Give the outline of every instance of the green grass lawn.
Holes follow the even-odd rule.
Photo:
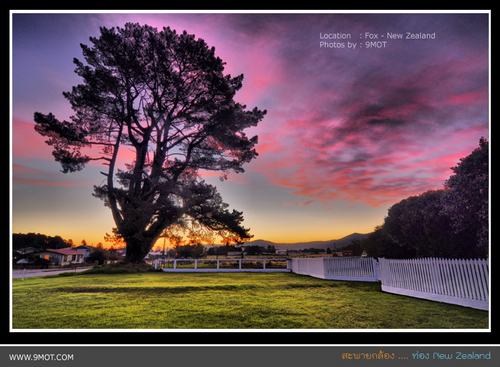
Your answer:
[[[13,279],[12,324],[14,329],[200,329],[418,329],[433,329],[454,328],[481,329],[488,328],[488,312],[381,292],[379,283],[332,281],[289,273],[173,273],[151,272],[127,274],[84,274],[69,276],[59,276]]]

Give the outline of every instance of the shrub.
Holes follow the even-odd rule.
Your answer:
[[[162,271],[156,269],[151,265],[144,263],[137,263],[139,264],[122,261],[116,263],[99,266],[93,268],[83,272],[89,274],[111,274],[132,273],[145,272],[158,271]]]

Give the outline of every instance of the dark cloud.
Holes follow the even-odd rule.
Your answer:
[[[280,101],[291,111],[285,115],[281,134],[264,136],[279,145],[286,142],[288,149],[274,148],[280,154],[267,158],[293,161],[297,169],[278,170],[270,171],[269,177],[277,183],[296,188],[294,194],[328,200],[362,201],[371,205],[378,205],[433,188],[439,188],[449,175],[449,167],[475,147],[480,136],[488,131],[488,75],[486,23],[483,16],[456,16],[452,14],[416,15],[385,15],[325,16],[307,28],[299,24],[290,31],[296,38],[283,40],[279,54],[288,56],[282,59],[284,72],[283,87],[286,97]],[[440,37],[433,40],[407,40],[395,41],[385,50],[325,50],[312,43],[305,30],[325,29],[325,25],[330,25],[331,29],[349,29],[353,32],[435,32]],[[464,20],[468,31],[462,39],[453,34]]]

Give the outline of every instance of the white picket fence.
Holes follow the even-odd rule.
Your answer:
[[[161,269],[165,272],[291,272],[288,268],[288,262],[286,258],[266,258],[260,259],[249,258],[245,259],[157,259],[153,262],[155,269]]]
[[[305,275],[309,275],[314,277],[321,278],[325,279],[324,258],[291,258],[289,261],[289,266],[292,272],[298,274]]]
[[[485,310],[489,310],[489,271],[488,260],[472,259],[474,260],[437,259],[433,258],[404,260],[388,259],[381,258],[378,263],[374,258],[347,257],[339,258],[291,258],[289,267],[293,273],[308,275],[324,279],[339,280],[380,281],[382,290],[386,292],[465,306]]]
[[[291,258],[291,268],[292,272],[300,274],[309,275],[320,278],[334,280],[361,281],[379,281],[377,262],[374,258],[340,257],[336,258],[332,257],[330,258]]]
[[[379,262],[381,286],[383,291],[398,294],[459,305],[481,309],[488,310],[489,306],[489,271],[488,260],[473,259],[469,260],[447,259],[437,259],[433,258],[404,260],[388,259],[381,258]]]

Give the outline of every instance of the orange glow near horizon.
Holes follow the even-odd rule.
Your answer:
[[[378,215],[374,215],[371,223],[368,218],[362,225],[351,224],[350,225],[339,222],[337,226],[331,225],[316,221],[307,222],[299,218],[300,225],[291,223],[285,224],[277,222],[253,227],[250,232],[254,237],[249,240],[249,242],[262,239],[276,243],[291,243],[317,241],[325,241],[335,239],[339,239],[355,232],[360,233],[370,233],[376,225],[382,224],[383,216]],[[122,247],[114,243],[105,241],[105,237],[106,233],[110,233],[113,225],[111,218],[106,219],[107,215],[112,215],[103,207],[102,218],[107,220],[103,224],[103,229],[85,230],[80,230],[81,221],[72,223],[61,218],[55,222],[51,221],[36,220],[36,224],[33,222],[28,222],[14,221],[12,228],[12,233],[38,233],[53,237],[58,235],[66,241],[71,240],[75,246],[81,245],[82,241],[86,241],[87,245],[94,246],[101,244],[105,248]],[[154,246],[163,248],[164,240],[167,247],[174,247],[170,243],[168,239],[159,238]],[[276,228],[280,228],[284,225],[288,228],[282,234]],[[217,241],[213,244],[221,244],[223,240]],[[386,209],[380,209],[379,213],[384,213]],[[186,238],[184,244],[189,242]],[[105,226],[109,226],[107,230]],[[303,228],[307,228],[306,232]]]

